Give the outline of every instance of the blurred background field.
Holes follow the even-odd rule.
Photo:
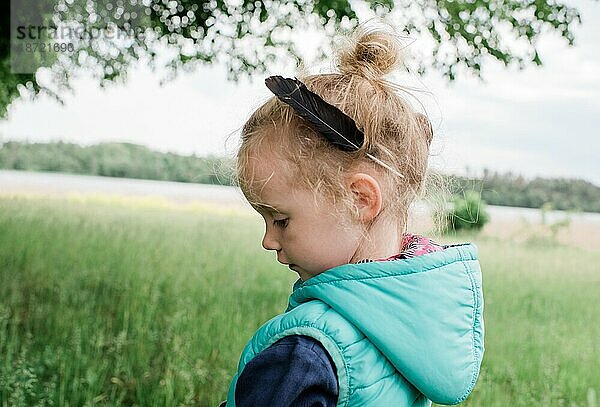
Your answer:
[[[224,206],[175,205],[169,201],[145,197],[30,195],[4,193],[0,198],[0,398],[2,405],[185,405],[214,406],[223,400],[243,346],[258,326],[284,310],[296,275],[277,263],[260,245],[263,228],[261,217],[237,209],[223,214]],[[600,389],[599,348],[600,326],[597,310],[600,288],[600,251],[562,243],[550,237],[532,236],[519,242],[490,234],[465,234],[437,239],[446,242],[472,241],[478,245],[484,278],[486,335],[486,352],[478,384],[465,404],[475,406],[596,406]]]

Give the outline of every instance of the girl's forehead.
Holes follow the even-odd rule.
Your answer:
[[[292,179],[290,167],[288,163],[285,160],[271,156],[259,157],[261,156],[251,156],[248,162],[248,167],[245,172],[248,179],[253,185],[262,188],[279,188],[289,186]]]
[[[245,172],[246,182],[245,192],[251,200],[259,204],[273,205],[279,199],[286,196],[290,193],[293,188],[288,168],[284,165],[268,160],[249,160],[248,168]]]

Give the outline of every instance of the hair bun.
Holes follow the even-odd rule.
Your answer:
[[[360,76],[370,79],[378,79],[387,74],[393,71],[400,59],[400,46],[396,37],[394,34],[379,28],[368,30],[361,26],[356,29],[354,38],[346,49],[342,51],[339,57],[338,67],[342,74],[351,74]]]

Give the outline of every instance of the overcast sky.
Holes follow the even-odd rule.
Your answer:
[[[431,163],[435,167],[451,173],[464,173],[465,166],[476,172],[485,167],[495,170],[517,172],[529,177],[539,175],[583,178],[600,185],[600,46],[600,3],[588,0],[576,2],[582,14],[583,24],[575,29],[576,47],[570,47],[556,35],[545,35],[539,43],[540,55],[544,63],[542,68],[532,67],[522,71],[492,63],[484,66],[486,83],[464,75],[451,84],[434,72],[421,78],[403,76],[397,79],[416,83],[428,92],[418,94],[434,124],[435,131]],[[257,75],[252,83],[245,80],[237,84],[227,81],[224,67],[216,65],[180,75],[176,80],[159,85],[161,75],[139,65],[130,72],[127,84],[100,89],[91,78],[81,77],[74,82],[75,94],[66,96],[64,107],[46,96],[32,101],[19,100],[10,105],[8,119],[0,122],[0,141],[15,140],[39,141],[62,140],[88,145],[104,141],[124,141],[142,144],[157,150],[188,154],[233,154],[238,138],[238,132],[249,114],[271,95],[264,85],[264,78],[270,74],[294,75],[293,66],[283,66],[264,75]],[[417,40],[409,46],[418,49],[421,41]]]

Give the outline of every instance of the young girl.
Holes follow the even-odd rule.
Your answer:
[[[394,35],[385,31],[360,29],[351,47],[339,56],[339,73],[314,75],[298,80],[278,76],[267,78],[266,85],[276,95],[255,111],[243,128],[241,146],[238,153],[238,182],[245,196],[267,223],[262,246],[276,252],[277,260],[299,274],[286,310],[260,327],[244,348],[224,406],[431,406],[431,402],[454,405],[466,399],[476,383],[484,350],[483,301],[477,248],[472,244],[439,245],[424,237],[406,232],[409,205],[422,193],[432,133],[430,122],[397,94],[393,85],[382,78],[397,65],[399,47]]]

